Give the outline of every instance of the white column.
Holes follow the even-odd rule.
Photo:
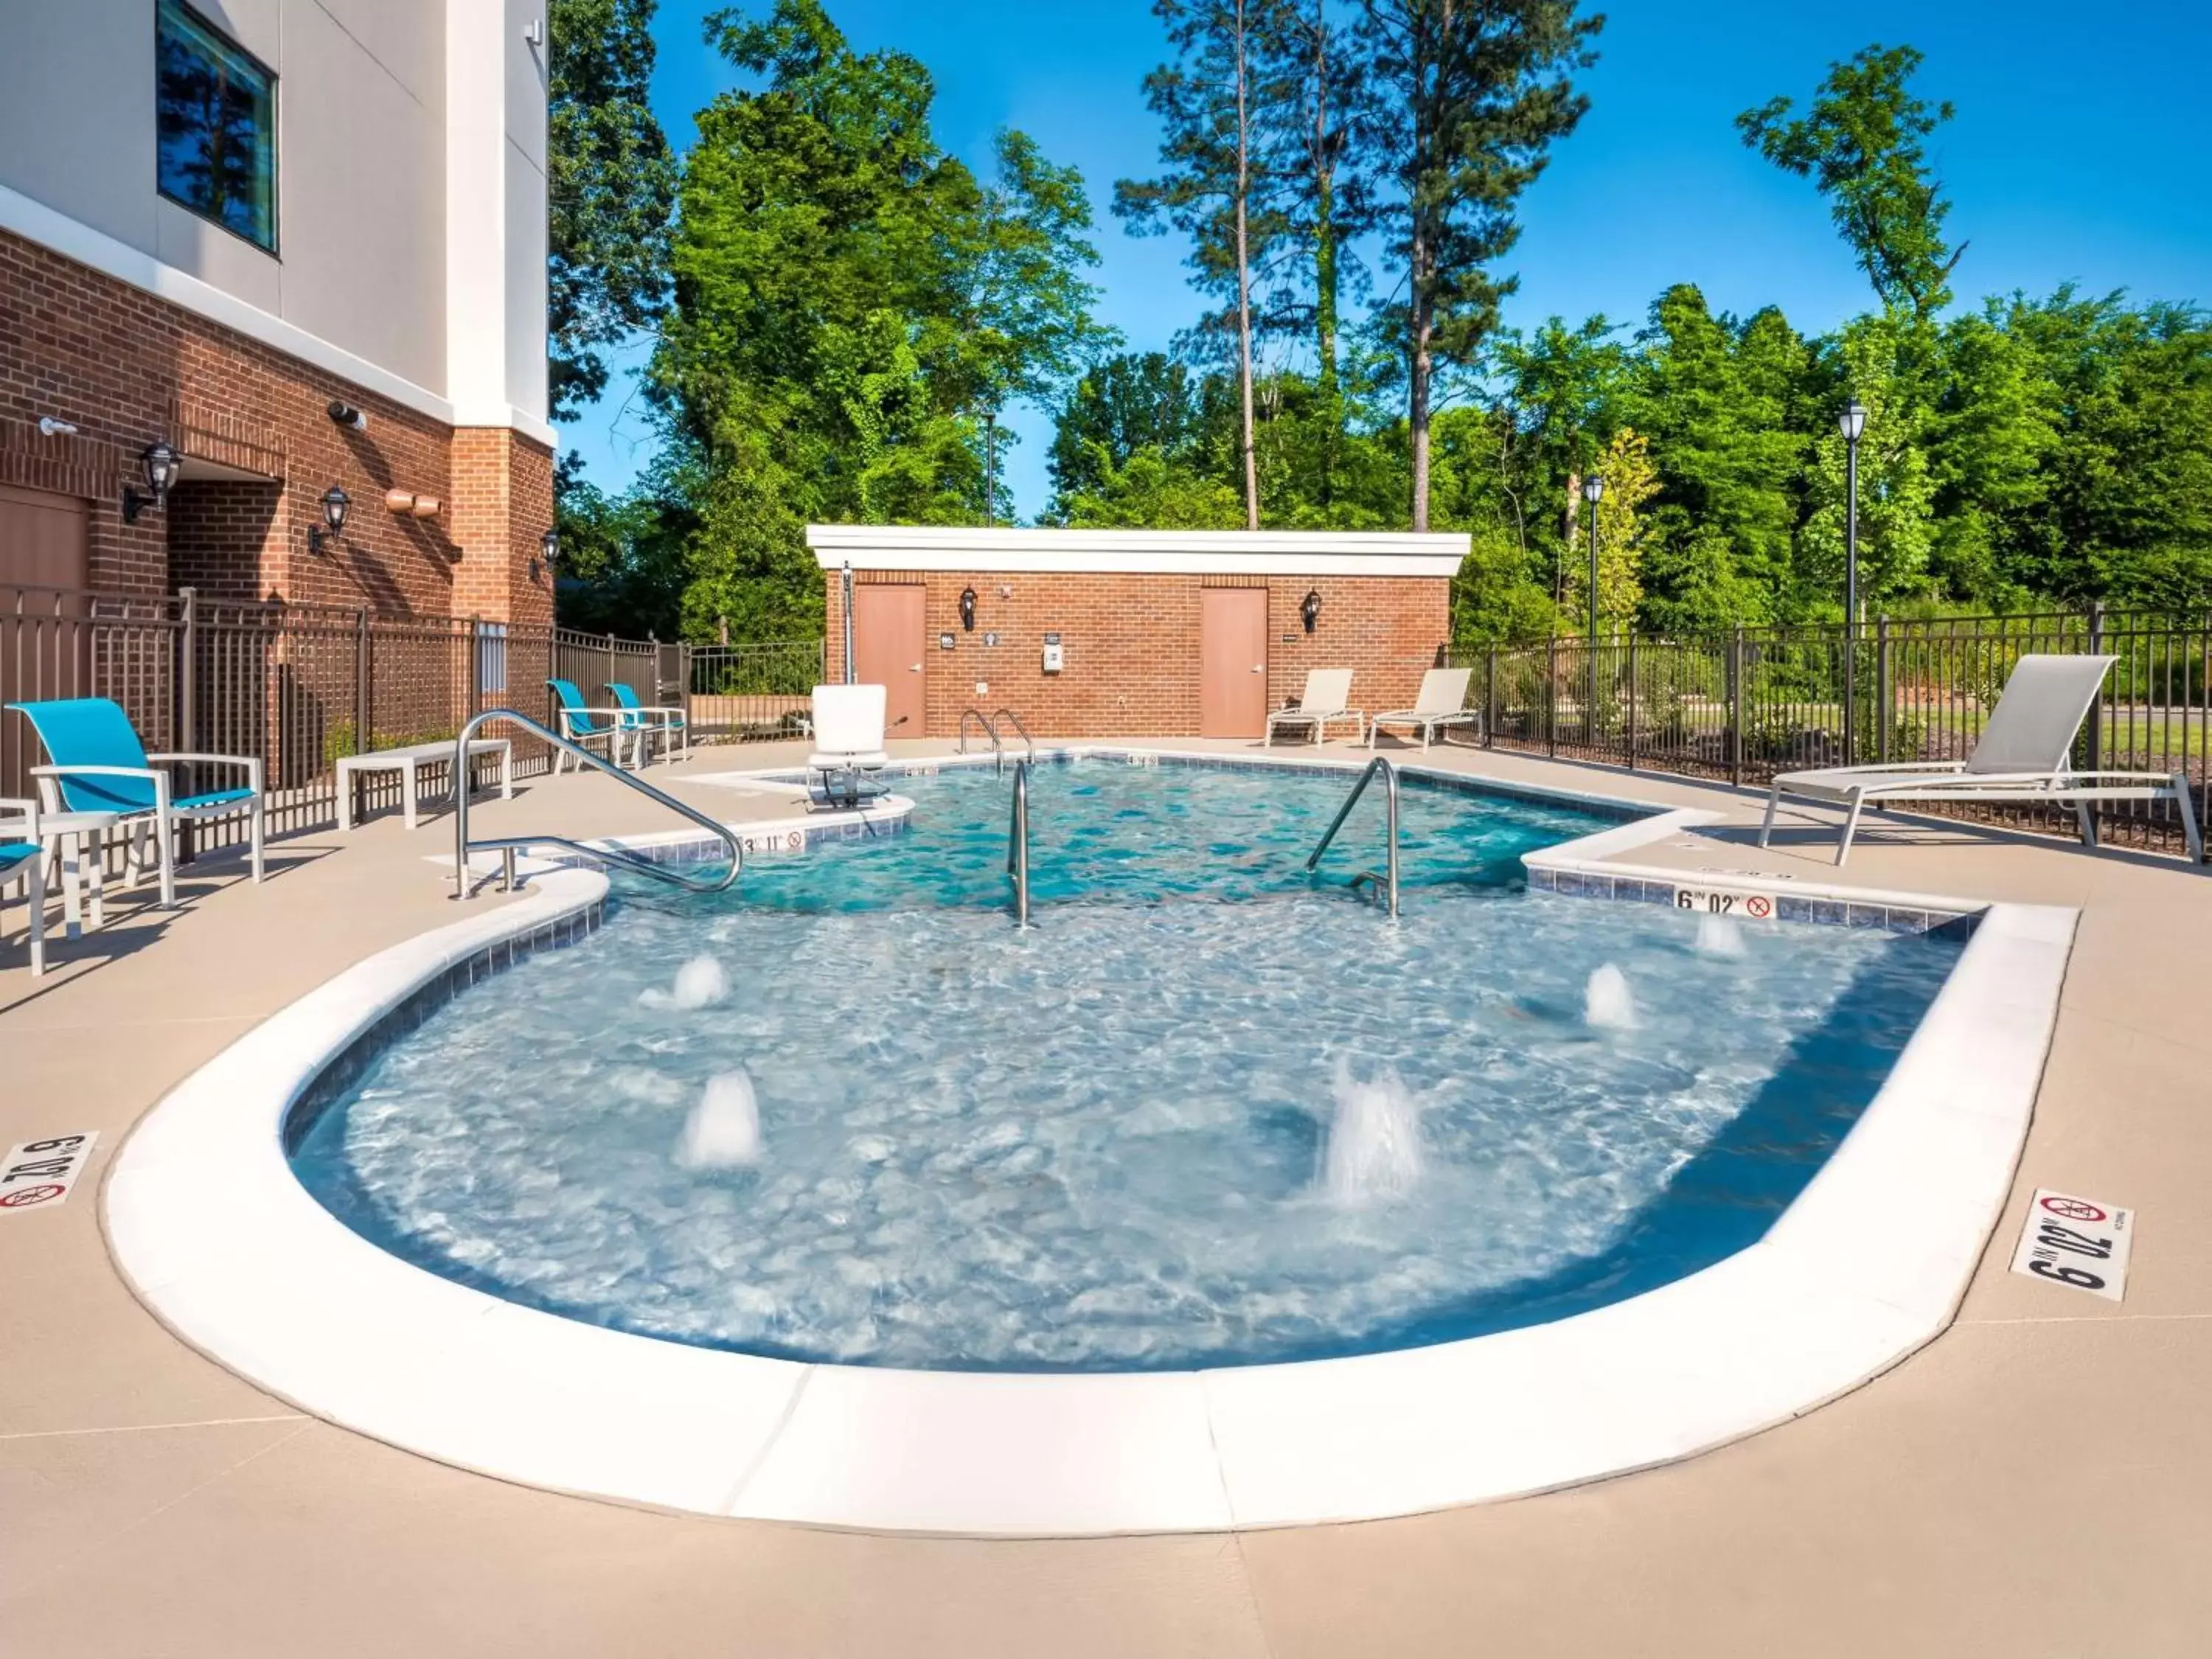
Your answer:
[[[544,28],[542,0],[447,0],[447,269],[448,397],[459,426],[512,426],[548,442],[545,356],[546,229]]]

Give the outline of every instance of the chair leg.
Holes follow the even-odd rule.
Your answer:
[[[1864,793],[1856,791],[1852,794],[1849,811],[1834,864],[1839,868],[1845,864],[1856,833],[1864,803]]]
[[[2098,842],[2094,807],[2086,800],[2076,799],[2075,808],[2081,842],[2084,847],[2094,849],[2098,846]]]
[[[1774,825],[1781,793],[1778,782],[1771,788],[1758,844],[1762,848],[1768,847]]]
[[[162,909],[176,908],[174,867],[174,822],[169,814],[164,812],[156,817],[155,831],[155,852],[158,861],[160,902]]]
[[[2203,857],[2203,840],[2191,796],[2191,782],[2186,774],[2178,772],[2172,776],[2172,785],[2178,813],[2183,826],[2188,853],[2191,862],[2202,863]]]
[[[257,884],[263,882],[264,872],[265,815],[264,799],[257,794],[252,801],[250,810],[251,830],[251,866],[252,880]]]

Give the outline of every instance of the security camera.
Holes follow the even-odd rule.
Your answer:
[[[329,404],[327,410],[328,416],[335,423],[358,430],[365,429],[367,423],[365,416],[359,410],[342,401],[335,400]]]

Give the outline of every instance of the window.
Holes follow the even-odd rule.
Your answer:
[[[275,76],[177,0],[161,0],[157,15],[157,185],[161,194],[273,253],[276,248]]]

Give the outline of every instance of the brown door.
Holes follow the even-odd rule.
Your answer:
[[[886,724],[888,738],[916,738],[926,734],[926,589],[921,585],[859,584],[854,590],[855,679],[861,684],[881,684],[886,687]]]
[[[0,486],[0,702],[92,695],[87,603],[81,592],[35,590],[82,590],[88,575],[88,504],[74,497]],[[0,796],[22,798],[35,793],[27,769],[44,761],[21,717],[0,712]]]
[[[1255,738],[1263,735],[1267,713],[1267,591],[1261,588],[1211,588],[1201,590],[1200,736],[1210,738]]]

